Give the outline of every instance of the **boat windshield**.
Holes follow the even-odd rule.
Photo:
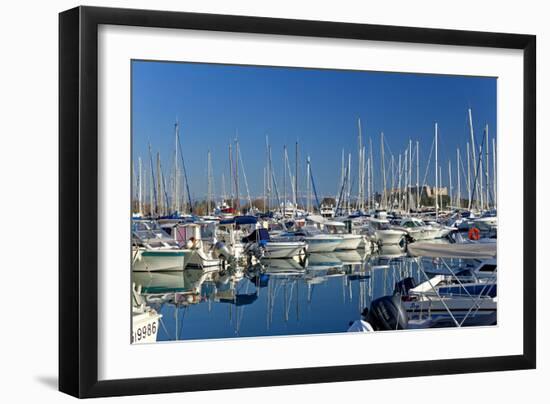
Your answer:
[[[306,235],[312,236],[321,234],[323,233],[317,228],[312,226],[305,226],[302,230],[305,236]]]
[[[372,229],[377,230],[386,230],[390,229],[389,223],[387,222],[374,221],[370,221],[369,223]]]
[[[133,237],[134,241],[140,244],[146,244],[152,247],[158,247],[170,245],[176,245],[175,241],[164,231],[161,229],[155,230],[144,229],[140,230],[133,230]]]
[[[200,229],[200,233],[201,239],[205,240],[212,239],[215,237],[216,229],[216,224],[214,223],[207,223],[205,224],[201,224]]]
[[[417,219],[416,220],[410,219],[406,219],[408,220],[404,220],[401,225],[404,227],[409,228],[419,227],[424,226],[424,223],[421,221]]]

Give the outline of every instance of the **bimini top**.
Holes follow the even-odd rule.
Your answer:
[[[218,223],[221,225],[225,225],[232,224],[241,225],[256,224],[257,222],[257,218],[253,216],[238,216],[231,218],[222,220]]]
[[[243,237],[241,241],[244,243],[252,242],[252,243],[256,242],[260,243],[261,242],[266,242],[270,240],[270,238],[268,230],[263,228],[262,228],[254,230],[249,236]]]
[[[430,242],[416,242],[410,244],[408,247],[408,251],[409,255],[417,257],[433,257],[448,258],[481,259],[487,259],[495,257],[497,253],[496,242],[471,242],[446,244]]]

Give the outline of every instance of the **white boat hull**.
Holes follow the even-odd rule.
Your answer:
[[[155,310],[148,310],[142,313],[133,313],[132,320],[132,328],[131,343],[135,344],[150,343],[156,342],[160,324],[159,322],[162,315],[157,313]]]
[[[132,267],[133,271],[142,272],[165,271],[172,271],[183,270],[185,261],[185,256],[189,254],[188,250],[147,250],[142,249],[133,252],[134,255]]]
[[[433,228],[427,227],[429,228],[415,229],[407,230],[410,237],[415,241],[427,240],[431,240],[445,237],[449,234],[452,229],[444,227],[440,228],[435,227]]]
[[[403,238],[405,234],[405,232],[397,230],[376,230],[375,233],[375,241],[383,245],[388,245],[399,244]]]
[[[339,237],[331,238],[306,237],[305,240],[308,246],[308,252],[312,253],[325,252],[332,252],[339,248],[342,244],[343,240]]]
[[[189,256],[185,265],[186,268],[199,268],[203,269],[208,268],[216,268],[220,267],[221,263],[221,259],[212,257],[211,255],[206,253],[200,249],[192,250]]]
[[[264,257],[267,258],[275,259],[284,258],[293,258],[298,256],[305,255],[306,249],[306,244],[301,242],[269,242],[265,244]]]

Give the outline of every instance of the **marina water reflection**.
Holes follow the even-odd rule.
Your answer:
[[[418,285],[426,280],[424,271],[438,271],[441,264],[437,259],[422,259],[423,272],[418,269],[419,258],[408,257],[398,246],[389,246],[372,255],[360,250],[309,254],[306,260],[284,259],[263,260],[259,263],[245,267],[208,270],[193,269],[171,272],[133,272],[133,282],[141,287],[141,293],[148,305],[162,315],[157,340],[164,341],[241,337],[334,333],[345,332],[351,323],[359,317],[362,310],[376,298],[392,294],[396,283],[405,278],[413,277]],[[468,267],[468,262],[459,259],[447,261],[452,266]]]

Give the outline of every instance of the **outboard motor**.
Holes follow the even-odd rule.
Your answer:
[[[401,301],[401,295],[394,295],[392,296],[385,296],[374,300],[371,304],[368,316],[368,321],[372,326],[375,331],[396,330],[406,329],[408,324],[408,316],[406,310]]]
[[[415,279],[411,277],[407,277],[400,281],[395,283],[393,294],[398,294],[402,296],[404,296],[408,295],[409,291],[412,289],[417,286],[416,283]]]
[[[227,246],[222,242],[221,241],[217,241],[214,246],[214,251],[217,255],[218,257],[223,258],[226,262],[230,263],[230,264],[234,262],[235,258]]]

